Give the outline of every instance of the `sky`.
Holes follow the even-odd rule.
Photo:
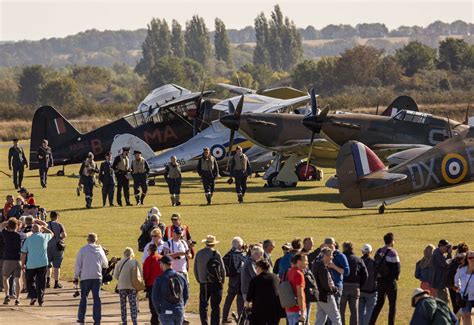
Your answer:
[[[262,10],[268,16],[276,2],[280,5],[284,14],[294,21],[299,28],[311,25],[319,29],[329,24],[349,24],[354,26],[358,23],[383,23],[390,29],[403,25],[414,25],[425,26],[436,20],[451,22],[459,19],[472,23],[474,14],[473,0],[327,0],[170,0],[87,0],[83,1],[71,0],[0,0],[0,41],[37,40],[44,38],[62,37],[90,29],[107,30],[133,30],[145,27],[153,17],[164,18],[169,22],[174,18],[184,26],[186,21],[196,13],[204,18],[209,29],[213,30],[215,17],[222,18],[227,28],[241,28],[253,24],[254,19]]]

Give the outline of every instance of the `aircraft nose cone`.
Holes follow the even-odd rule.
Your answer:
[[[303,125],[312,131],[318,133],[321,131],[322,125],[322,120],[317,116],[308,116],[303,119]]]
[[[225,126],[230,129],[236,131],[239,129],[240,121],[233,115],[226,115],[220,118],[220,122]]]

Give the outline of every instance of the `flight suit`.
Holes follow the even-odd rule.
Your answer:
[[[95,183],[94,179],[95,173],[98,173],[97,165],[95,161],[89,158],[87,158],[81,165],[79,172],[80,176],[80,184],[83,185],[86,204],[86,208],[91,208],[92,204],[93,196],[93,191]]]
[[[137,205],[143,205],[147,192],[148,188],[147,183],[147,178],[150,170],[147,161],[142,157],[138,160],[133,158],[131,165],[131,171],[134,182],[134,194],[136,201]],[[139,192],[141,188],[141,193]]]
[[[115,189],[115,184],[114,173],[111,162],[106,160],[106,161],[102,162],[100,166],[98,178],[102,185],[102,196],[103,206],[105,206],[107,198],[110,206],[114,206],[113,202],[113,198]]]
[[[241,155],[236,154],[232,157],[231,161],[230,170],[230,175],[234,178],[235,182],[236,194],[237,194],[239,203],[242,203],[247,189],[247,179],[251,172],[251,167],[247,156],[243,153],[239,154]]]
[[[197,171],[202,180],[204,190],[206,199],[208,205],[210,205],[215,187],[215,179],[217,178],[219,171],[217,160],[211,154],[207,158],[203,155],[198,162]]]
[[[37,152],[38,164],[39,168],[40,182],[42,187],[45,188],[47,187],[47,174],[50,167],[53,167],[54,163],[53,162],[52,150],[48,145],[45,149],[42,145],[38,150]]]
[[[129,172],[129,160],[128,156],[119,155],[115,158],[112,166],[116,176],[117,182],[117,201],[118,205],[122,206],[122,189],[123,191],[124,197],[127,205],[130,206],[129,189],[129,179],[126,177]]]
[[[180,164],[178,163],[174,164],[170,162],[166,165],[164,177],[168,185],[170,195],[172,204],[172,206],[178,205],[177,206],[181,205],[180,198],[180,191],[182,180]]]
[[[8,157],[8,161],[9,169],[13,171],[13,182],[15,189],[22,187],[23,175],[25,166],[28,167],[28,163],[22,147],[16,146],[12,146],[9,150]]]

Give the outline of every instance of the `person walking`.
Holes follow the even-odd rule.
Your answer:
[[[121,319],[123,324],[127,324],[127,298],[130,306],[130,312],[133,325],[137,325],[137,291],[134,287],[132,281],[132,274],[136,271],[141,275],[143,274],[141,265],[135,258],[134,252],[132,248],[126,247],[123,254],[123,259],[116,264],[114,272],[114,277],[118,280],[117,289],[119,293],[121,312]]]
[[[36,219],[32,228],[32,235],[24,240],[21,250],[21,256],[22,266],[26,273],[26,281],[28,293],[31,300],[29,305],[34,305],[37,300],[40,307],[44,304],[44,296],[46,281],[46,275],[48,263],[47,249],[49,240],[53,237],[53,232],[48,228],[46,223],[38,219]]]
[[[344,325],[345,323],[345,315],[346,305],[349,304],[350,312],[350,325],[357,325],[359,320],[358,312],[359,308],[360,288],[365,284],[368,278],[368,274],[367,269],[362,259],[354,254],[353,250],[353,246],[351,242],[347,241],[343,243],[343,253],[346,257],[349,265],[349,275],[344,277],[343,288],[340,306],[341,320]]]
[[[360,288],[359,311],[359,325],[368,325],[370,319],[377,300],[377,277],[375,263],[374,259],[371,257],[373,250],[371,244],[364,244],[362,248],[362,252],[363,256],[361,257],[367,270],[368,276],[367,280],[364,285]]]
[[[23,176],[25,167],[28,167],[28,162],[25,155],[23,148],[18,145],[18,140],[16,137],[13,141],[13,146],[9,148],[8,157],[8,162],[9,170],[13,170],[13,182],[15,189],[22,187]]]
[[[171,156],[170,161],[165,168],[164,177],[169,189],[170,197],[172,206],[177,206],[181,205],[180,197],[181,183],[182,185],[181,167],[176,156]]]
[[[101,307],[100,290],[102,282],[102,268],[108,268],[108,261],[102,247],[96,243],[98,239],[96,233],[90,233],[87,237],[87,244],[80,249],[76,258],[74,276],[74,285],[80,283],[81,297],[78,309],[78,317],[77,322],[83,324],[85,323],[85,319],[87,304],[87,300],[90,292],[92,292],[93,300],[93,319],[95,324],[100,324],[101,320]]]
[[[457,318],[451,311],[445,302],[431,296],[428,290],[424,290],[420,288],[416,288],[413,292],[412,297],[412,307],[415,307],[414,312],[409,325],[453,325],[457,323]]]
[[[151,231],[150,235],[151,237],[151,241],[145,245],[142,257],[143,264],[149,255],[149,248],[151,245],[155,245],[157,254],[162,254],[164,249],[165,243],[162,239],[162,233],[160,229],[161,228],[155,228]]]
[[[457,290],[461,297],[462,301],[461,306],[462,312],[462,316],[463,324],[468,325],[472,325],[472,319],[471,314],[474,307],[474,251],[469,251],[467,254],[467,265],[460,267],[456,273],[455,278],[455,285]]]
[[[261,260],[256,263],[257,276],[250,281],[248,295],[247,293],[245,305],[246,307],[251,309],[250,325],[278,325],[280,320],[281,308],[279,297],[279,279],[277,275],[271,273],[269,262],[265,260]]]
[[[93,195],[93,191],[95,183],[95,174],[99,172],[96,162],[94,160],[94,156],[92,152],[89,152],[86,158],[81,165],[79,171],[80,179],[79,183],[83,186],[86,205],[86,208],[91,208],[92,206]]]
[[[290,284],[293,290],[294,295],[296,298],[297,305],[289,308],[285,308],[287,319],[288,325],[295,325],[301,322],[305,323],[306,317],[305,285],[304,272],[308,265],[307,257],[305,254],[297,253],[292,259],[292,266],[286,275],[286,279]]]
[[[54,165],[52,150],[48,145],[48,140],[44,139],[41,146],[37,151],[37,155],[39,170],[40,179],[40,183],[43,188],[47,188],[47,176],[49,168],[53,167]]]
[[[189,297],[187,280],[180,274],[175,271],[171,268],[172,259],[168,256],[163,256],[160,261],[160,265],[163,270],[163,274],[157,277],[153,285],[152,294],[152,300],[155,311],[159,316],[160,325],[182,325],[184,321],[184,307],[187,302]]]
[[[114,170],[117,181],[117,204],[122,207],[122,190],[123,192],[124,198],[127,206],[131,206],[130,200],[129,187],[130,186],[128,177],[127,176],[130,171],[130,163],[128,155],[130,150],[130,147],[122,147],[122,153],[115,158],[112,165],[113,170]]]
[[[397,294],[397,283],[400,273],[400,261],[398,253],[394,248],[395,240],[393,233],[388,233],[383,237],[385,246],[378,249],[375,255],[375,262],[377,273],[377,301],[369,322],[370,325],[375,325],[379,315],[384,305],[387,296],[389,303],[388,324],[391,325],[395,324]]]
[[[449,271],[449,267],[448,258],[450,261],[451,257],[452,245],[446,240],[443,239],[439,241],[438,246],[433,252],[430,262],[431,269],[431,273],[429,282],[431,287],[435,290],[435,297],[440,299],[447,303],[448,303],[448,294],[447,285],[448,281],[447,276]]]
[[[430,284],[430,279],[432,270],[431,261],[432,256],[435,249],[434,245],[429,244],[425,248],[423,254],[424,254],[423,258],[419,260],[416,264],[415,271],[415,278],[421,281],[420,288],[427,291],[434,297],[436,294],[436,290],[433,289]]]
[[[159,320],[158,315],[153,306],[152,293],[153,285],[157,277],[164,273],[160,262],[163,256],[157,253],[157,246],[155,243],[151,243],[147,248],[148,255],[145,260],[143,264],[143,274],[145,282],[146,288],[146,292],[149,302],[149,307],[151,315],[150,324],[153,325],[159,325]]]
[[[108,198],[109,206],[114,206],[114,198],[115,184],[114,171],[112,167],[112,153],[108,151],[105,155],[105,161],[101,163],[99,170],[98,178],[99,182],[102,186],[102,199],[103,207],[105,207],[107,198]]]
[[[247,178],[251,175],[252,171],[248,157],[244,154],[242,148],[237,145],[235,153],[232,157],[230,161],[230,175],[234,178],[235,182],[235,186],[237,197],[239,203],[243,203],[243,199],[245,195],[247,188]]]
[[[164,246],[163,250],[163,254],[169,256],[172,260],[172,267],[176,272],[181,273],[188,280],[188,260],[190,257],[190,253],[189,248],[186,242],[182,238],[182,230],[179,226],[173,229],[173,234],[172,238],[167,241]]]
[[[209,148],[205,147],[203,151],[202,157],[198,160],[197,171],[202,181],[206,199],[207,201],[207,205],[210,205],[212,202],[212,197],[214,192],[215,186],[215,180],[219,174],[219,170],[218,166],[217,161],[211,154]]]
[[[259,260],[263,259],[263,254],[264,252],[262,246],[256,245],[251,248],[250,252],[250,256],[248,256],[242,268],[241,273],[241,290],[244,300],[246,300],[246,296],[248,292],[250,282],[256,275],[256,264]]]
[[[223,308],[222,323],[231,323],[232,321],[228,318],[234,298],[237,298],[237,313],[240,318],[240,316],[244,307],[244,301],[241,290],[241,271],[246,258],[243,248],[244,241],[239,237],[234,237],[232,241],[232,247],[227,254],[224,255],[223,260],[226,276],[229,278],[228,283],[228,289]]]
[[[222,299],[224,279],[226,275],[223,261],[220,253],[215,249],[215,245],[219,243],[215,236],[209,235],[201,241],[205,244],[205,248],[198,251],[195,257],[194,270],[195,277],[200,286],[199,301],[199,311],[201,324],[205,325],[209,324],[208,319],[208,311],[209,299],[211,304],[211,325],[220,325],[220,304]]]
[[[134,194],[136,201],[136,205],[143,205],[148,189],[147,180],[150,169],[147,161],[141,156],[141,152],[135,149],[134,153],[135,159],[132,160],[131,165],[131,172],[134,183]]]
[[[50,220],[47,224],[48,228],[52,231],[53,237],[48,243],[48,249],[47,249],[49,265],[48,266],[48,274],[46,282],[46,288],[50,287],[51,268],[53,269],[54,289],[59,289],[63,287],[59,281],[61,265],[63,260],[65,247],[65,240],[67,236],[66,230],[63,224],[59,222],[59,213],[55,211],[50,211]]]

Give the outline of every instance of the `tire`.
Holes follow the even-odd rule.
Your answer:
[[[281,182],[280,180],[279,184],[281,188],[292,188],[297,186],[297,182]]]
[[[276,178],[278,174],[278,172],[273,172],[275,173],[270,174],[267,180],[267,183],[268,187],[278,187],[280,186],[280,182],[276,180]]]
[[[385,210],[385,206],[386,205],[382,204],[378,207],[378,213],[380,214],[384,214]]]
[[[58,170],[60,171],[57,171],[56,175],[59,176],[64,176],[65,174],[63,170]]]
[[[299,180],[301,181],[318,180],[318,171],[317,167],[311,164],[308,167],[308,173],[306,173],[307,162],[301,162],[296,166],[296,170],[295,171],[297,175]]]

